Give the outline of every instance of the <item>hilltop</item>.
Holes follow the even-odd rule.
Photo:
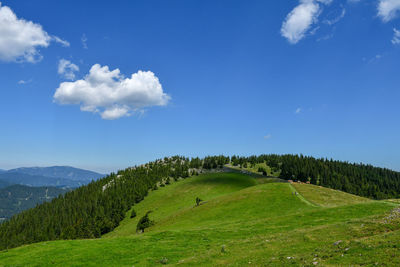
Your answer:
[[[135,263],[151,265],[158,261],[157,257],[167,257],[161,261],[175,264],[188,264],[193,261],[193,266],[243,263],[251,256],[250,263],[278,265],[287,264],[286,260],[299,264],[310,264],[310,255],[324,255],[312,257],[321,262],[348,261],[343,263],[368,262],[374,258],[386,263],[392,263],[388,253],[397,253],[397,246],[373,248],[383,255],[365,252],[360,240],[376,237],[378,243],[385,238],[381,234],[390,232],[396,239],[398,232],[398,198],[400,191],[400,173],[367,165],[292,155],[262,155],[247,157],[212,156],[201,159],[176,156],[121,170],[53,199],[50,203],[44,203],[15,216],[0,225],[0,260],[7,260],[8,264],[26,264],[25,259],[32,260],[32,265],[42,265],[44,260],[60,264],[70,258],[76,259],[76,264],[90,265],[94,263],[128,265]],[[336,252],[340,251],[344,255],[350,252],[350,245],[361,250],[362,258],[353,257],[337,258]],[[274,245],[267,250],[259,237]],[[137,230],[145,230],[145,234],[137,234]],[[67,247],[73,254],[65,253]],[[32,245],[11,249],[26,244]],[[54,242],[41,241],[59,240]]]
[[[396,208],[395,204],[384,201],[376,201],[338,191],[317,186],[299,183],[289,183],[267,178],[255,178],[246,174],[221,172],[204,174],[188,179],[182,179],[150,192],[144,200],[133,206],[137,214],[136,218],[130,218],[131,210],[127,211],[119,226],[111,232],[98,239],[43,242],[6,251],[0,252],[0,262],[7,266],[39,266],[49,264],[61,266],[67,264],[81,266],[152,266],[161,264],[191,266],[221,266],[226,265],[241,266],[323,265],[374,264],[399,265],[400,260],[392,256],[399,252],[397,241],[400,237],[400,227],[395,215],[391,220],[389,214]],[[150,217],[155,223],[142,234],[136,233],[136,226],[139,219],[151,209]],[[204,200],[202,205],[196,206],[195,201],[196,196]]]

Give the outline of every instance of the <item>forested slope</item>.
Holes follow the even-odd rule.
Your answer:
[[[330,159],[318,159],[301,155],[262,155],[258,156],[244,157],[232,156],[232,165],[246,168],[256,164],[265,162],[273,171],[279,171],[281,179],[287,179],[298,180],[304,182],[310,181],[310,183],[339,190],[361,196],[377,199],[400,198],[400,172],[396,172],[388,169],[375,167],[369,165],[337,161]]]
[[[20,245],[49,240],[66,239],[95,238],[111,231],[119,225],[125,214],[134,204],[139,202],[147,195],[150,190],[155,190],[160,186],[168,185],[172,179],[186,178],[202,171],[213,169],[221,169],[224,165],[229,163],[243,169],[261,162],[276,173],[280,173],[280,177],[287,180],[292,179],[332,188],[366,197],[379,199],[400,197],[400,173],[385,169],[373,167],[369,165],[357,164],[293,155],[261,155],[259,156],[243,157],[233,156],[232,158],[221,156],[191,159],[177,156],[156,161],[143,165],[123,170],[70,192],[53,200],[21,213],[0,225],[0,249],[12,248]]]

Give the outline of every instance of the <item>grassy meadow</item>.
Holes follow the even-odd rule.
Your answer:
[[[99,239],[85,240],[67,240],[38,243],[0,252],[0,266],[159,266],[163,265],[178,266],[334,266],[342,265],[400,266],[400,224],[398,219],[390,220],[385,219],[391,211],[397,207],[398,201],[374,201],[338,191],[311,185],[267,182],[239,173],[210,173],[178,181],[150,192],[143,201],[133,207],[138,215],[134,218],[130,218],[131,211],[127,212],[126,217],[116,229]],[[152,211],[149,217],[156,223],[141,234],[136,233],[137,222],[147,211]],[[203,200],[200,206],[195,205],[196,196]]]

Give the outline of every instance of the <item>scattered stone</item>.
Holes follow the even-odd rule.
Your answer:
[[[293,257],[288,256],[287,258],[288,260],[293,259],[295,258]]]
[[[160,260],[160,263],[164,265],[168,263],[168,259],[164,257]]]
[[[315,261],[314,260],[313,265],[318,265],[318,263],[319,262]]]
[[[392,222],[398,219],[400,219],[400,208],[396,208],[394,209],[393,209],[389,215],[385,218],[384,219],[385,223],[387,224]]]
[[[349,249],[350,248],[345,248],[345,251],[348,251]]]
[[[341,240],[337,241],[334,243],[332,244],[335,246],[336,246],[343,242],[344,241]]]
[[[344,257],[344,254],[342,254],[341,257]]]
[[[265,242],[270,242],[270,240],[265,240]]]

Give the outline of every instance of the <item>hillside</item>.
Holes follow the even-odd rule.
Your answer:
[[[51,265],[62,266],[66,264],[78,266],[154,266],[163,264],[189,266],[269,266],[304,265],[308,266],[321,265],[376,265],[399,266],[400,259],[394,256],[400,252],[398,242],[400,235],[399,212],[396,202],[370,200],[341,192],[312,185],[269,182],[238,173],[211,173],[178,181],[150,192],[144,200],[133,206],[137,214],[136,218],[130,219],[131,211],[126,212],[126,217],[115,230],[98,239],[42,242],[0,252],[0,266],[36,266]],[[150,217],[156,223],[142,234],[136,234],[137,221],[147,212],[151,210]],[[203,205],[195,206],[196,196],[204,200]]]
[[[38,204],[43,202],[48,201],[69,190],[59,188],[51,187],[31,187],[20,185],[13,185],[5,188],[0,188],[0,221],[11,218],[14,215],[23,211],[34,207]]]

